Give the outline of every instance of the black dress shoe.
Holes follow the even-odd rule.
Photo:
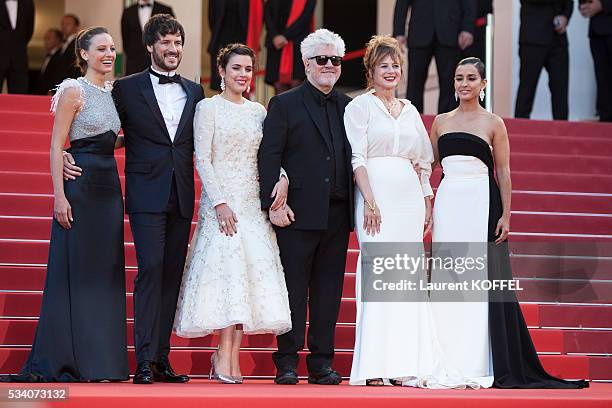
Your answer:
[[[309,372],[308,382],[309,384],[330,385],[337,385],[341,383],[342,379],[338,372],[337,372],[330,367],[328,367],[316,372]]]
[[[185,383],[189,381],[189,376],[185,375],[176,374],[170,365],[168,361],[162,361],[151,364],[153,376],[154,381],[160,382],[173,383]]]
[[[153,374],[151,368],[151,363],[148,361],[144,361],[146,362],[139,363],[133,379],[133,384],[154,384]]]
[[[299,381],[297,374],[294,368],[288,368],[290,369],[279,370],[276,375],[274,382],[277,384],[286,385],[296,385]]]

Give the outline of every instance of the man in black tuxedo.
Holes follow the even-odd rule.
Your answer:
[[[457,103],[454,97],[454,89],[453,85],[454,71],[462,50],[470,46],[473,42],[474,24],[476,17],[476,5],[475,0],[397,0],[395,5],[393,34],[401,44],[407,44],[408,50],[408,72],[407,97],[419,112],[423,113],[423,97],[425,82],[427,78],[429,65],[433,56],[436,61],[439,85],[438,113],[448,112],[456,107]],[[405,28],[408,8],[412,8],[407,38]]]
[[[597,85],[598,99],[597,107],[599,112],[600,121],[605,122],[612,122],[612,0],[580,0],[580,11],[583,16],[590,18],[589,27],[590,46],[594,64]]]
[[[143,42],[143,29],[148,19],[152,16],[160,14],[167,14],[174,16],[172,8],[159,2],[152,0],[139,0],[137,3],[124,9],[121,20],[121,28],[123,48],[125,57],[125,75],[130,75],[141,71],[149,67],[150,63],[150,57]]]
[[[340,305],[349,235],[353,227],[353,180],[351,162],[351,148],[346,136],[343,119],[344,110],[351,98],[332,89],[341,74],[341,59],[345,51],[344,42],[339,36],[327,30],[320,29],[305,38],[301,47],[307,80],[298,87],[274,97],[270,101],[258,157],[262,209],[267,210],[275,228],[288,291],[292,320],[292,331],[277,337],[278,349],[273,356],[277,371],[275,382],[279,384],[297,384],[298,352],[304,348],[307,306],[309,310],[308,350],[307,365],[310,383],[323,384],[337,384],[341,382],[341,376],[331,368],[334,352],[335,327]],[[289,184],[287,206],[272,210],[271,193],[277,181],[281,165],[288,174]]]
[[[75,52],[77,35],[80,29],[80,20],[75,14],[66,14],[61,21],[61,28],[64,38],[64,42],[61,48],[59,57],[55,71],[55,77],[53,81],[57,85],[67,78],[77,78],[81,76],[81,72],[76,63],[76,56]]]
[[[476,17],[474,24],[474,39],[471,45],[462,50],[460,59],[470,57],[477,57],[486,64],[486,39],[487,15],[493,13],[493,0],[477,0]]]
[[[220,78],[216,61],[219,50],[231,43],[247,43],[247,39],[249,20],[249,0],[210,0],[208,10],[208,21],[211,32],[211,36],[207,51],[210,55],[211,59],[211,77],[210,88],[216,90],[221,90],[220,85],[221,78]]]
[[[549,86],[551,93],[553,120],[568,120],[568,109],[569,62],[568,43],[566,32],[568,23],[573,11],[573,0],[521,0],[519,43],[519,53],[520,61],[519,84],[515,108],[515,118],[529,118],[532,110],[537,85],[542,68],[547,70],[549,78]]]
[[[61,54],[62,38],[62,32],[58,29],[53,28],[46,31],[44,38],[44,46],[46,53],[46,55],[40,70],[34,92],[40,95],[47,95],[51,89],[53,89],[56,84],[54,81],[56,77],[56,71]]]
[[[125,136],[125,179],[126,211],[129,215],[138,263],[138,271],[134,291],[135,320],[134,325],[137,368],[133,381],[137,384],[150,384],[155,381],[179,383],[189,381],[188,376],[175,374],[169,363],[170,338],[185,261],[194,207],[193,122],[196,103],[205,97],[200,85],[179,76],[176,72],[181,60],[185,33],[179,22],[170,15],[160,14],[149,19],[144,29],[144,40],[151,57],[151,67],[139,73],[119,79],[114,83],[113,96]],[[65,172],[70,178],[75,168],[64,160]]]
[[[0,58],[0,91],[6,78],[8,93],[27,93],[28,89],[28,63],[27,46],[32,36],[34,28],[34,5],[32,0],[4,0],[0,6],[0,48],[2,51],[2,58]]]

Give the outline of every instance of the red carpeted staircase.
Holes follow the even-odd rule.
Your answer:
[[[526,290],[519,295],[531,334],[544,366],[554,375],[570,379],[586,378],[595,381],[612,381],[612,215],[612,125],[581,123],[507,120],[512,152],[511,162],[513,186],[511,230],[513,246],[513,272]],[[48,112],[49,99],[42,97],[0,95],[0,373],[16,373],[24,362],[33,338],[42,296],[53,205],[52,186],[49,170],[49,148],[52,117]],[[353,235],[348,255],[344,292],[336,338],[337,357],[334,366],[346,377],[350,371],[354,337],[355,307],[355,271],[358,247]],[[210,357],[217,338],[183,339],[173,336],[171,360],[176,370],[198,376],[208,374]],[[250,377],[272,377],[275,371],[270,357],[276,342],[272,335],[245,337],[241,356],[243,373]],[[131,368],[134,367],[132,327],[133,323],[132,295],[136,264],[131,232],[126,218],[125,233],[128,326]],[[117,159],[122,176],[124,164],[123,151],[117,151]],[[439,168],[434,174],[435,186],[439,178]],[[300,375],[306,374],[301,364]]]

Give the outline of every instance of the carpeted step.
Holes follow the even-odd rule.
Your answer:
[[[13,132],[11,131],[32,132],[51,132],[54,118],[50,113],[43,112],[39,113],[35,113],[20,111],[0,111],[0,123],[4,131]]]
[[[539,232],[573,234],[607,234],[612,232],[612,215],[603,217],[565,215],[513,214],[511,221],[512,232]],[[0,238],[29,239],[49,239],[52,217],[5,216],[0,214]],[[133,242],[132,234],[128,220],[124,219],[125,242]],[[357,243],[352,241],[350,248],[358,249]],[[192,220],[192,233],[197,223]],[[74,213],[74,217],[78,222],[78,213]]]
[[[576,213],[581,214],[612,214],[612,195],[582,195],[550,194],[542,192],[534,192],[530,193],[515,189],[512,196],[512,207],[513,211]],[[0,192],[0,215],[37,216],[48,216],[52,214],[53,204],[53,194],[5,193]],[[195,208],[199,208],[199,200],[196,200]]]
[[[0,310],[2,314],[0,317],[11,318],[38,317],[42,298],[42,292],[0,292]],[[355,324],[356,315],[355,300],[346,298],[342,300],[340,310],[338,322]],[[539,308],[537,304],[521,304],[527,324],[531,327],[537,327],[539,320]],[[133,302],[132,295],[126,295],[127,317],[133,319]],[[599,306],[600,309],[595,310],[585,311],[587,318],[591,318],[591,314],[601,312],[601,307],[605,311],[606,306]],[[612,307],[608,313],[612,316]],[[597,328],[597,326],[589,326],[592,328]]]
[[[572,353],[591,354],[612,353],[612,331],[578,330],[546,329],[530,329],[530,334],[538,352],[551,353]],[[0,344],[9,346],[30,347],[34,336],[38,320],[0,319]],[[180,337],[173,333],[171,340],[171,347],[190,348],[217,347],[218,337],[210,335],[196,338],[186,338]],[[339,351],[350,351],[354,349],[355,337],[355,325],[344,324],[336,326],[335,343],[335,349]],[[241,348],[273,349],[277,347],[276,337],[272,334],[244,335]],[[131,320],[127,322],[128,346],[134,346],[133,330],[134,324]]]
[[[590,378],[589,367],[589,356],[562,355],[540,355],[543,366],[553,375],[565,378]],[[174,369],[178,372],[194,375],[203,375],[208,373],[210,366],[210,356],[214,350],[172,350],[169,357]],[[243,350],[240,354],[240,362],[243,375],[252,376],[274,376],[275,370],[271,356],[273,351]],[[7,348],[0,349],[0,373],[14,373],[20,370],[27,357],[29,349],[25,348]],[[352,352],[336,352],[334,360],[334,368],[343,376],[349,376],[352,360]],[[131,372],[135,367],[135,357],[132,349],[129,353]],[[298,375],[307,375],[305,364],[301,363],[298,368]],[[306,352],[299,352],[301,361],[305,358]]]
[[[595,175],[562,173],[525,172],[520,171],[513,171],[512,180],[514,190],[522,190],[550,191],[571,192],[600,193],[609,193],[612,189],[612,175],[599,174]],[[49,172],[24,172],[0,171],[0,192],[49,194],[53,193],[51,178]],[[200,180],[196,179],[197,188],[201,187]],[[121,174],[120,178],[123,186],[123,178]]]
[[[50,106],[50,97],[48,96],[8,94],[4,94],[0,96],[0,111],[13,111],[36,112],[49,112]]]
[[[597,280],[582,280],[578,281],[567,279],[552,279],[524,278],[519,280],[522,290],[516,294],[521,302],[543,302],[612,304],[612,280],[603,281]],[[40,291],[44,289],[45,267],[11,266],[0,266],[0,291]],[[347,271],[344,278],[343,297],[348,298],[356,298],[355,287],[356,274]],[[134,282],[138,269],[130,267],[125,270],[126,290],[129,294],[134,291]],[[354,262],[354,254],[348,262]],[[607,272],[612,275],[612,270]]]
[[[586,155],[581,155],[578,161],[573,156],[545,153],[536,153],[532,151],[528,153],[520,153],[516,152],[511,155],[511,169],[518,171],[543,171],[552,173],[557,172],[566,173],[570,170],[578,174],[612,174],[612,158],[608,156]],[[43,151],[30,151],[19,149],[9,149],[5,147],[0,151],[0,171],[12,171],[45,172],[49,171],[49,146],[45,146]],[[125,160],[124,151],[120,150],[115,155],[119,172],[123,174]]]

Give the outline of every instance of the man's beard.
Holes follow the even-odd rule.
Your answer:
[[[154,50],[152,54],[153,60],[158,67],[166,71],[172,71],[177,69],[180,64],[181,58],[180,54],[176,53],[166,53],[165,55],[173,55],[176,57],[177,63],[176,61],[176,66],[172,67],[170,67],[165,63],[164,59],[164,55],[160,55]]]

